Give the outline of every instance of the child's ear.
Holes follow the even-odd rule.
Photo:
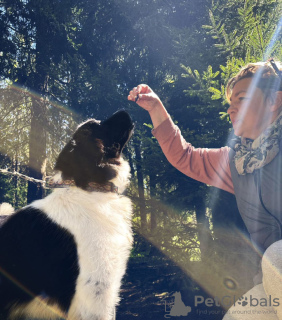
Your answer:
[[[276,94],[276,100],[271,103],[270,111],[274,112],[278,110],[282,107],[282,91],[278,91]]]

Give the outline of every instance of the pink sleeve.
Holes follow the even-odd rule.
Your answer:
[[[234,194],[234,190],[232,181],[228,155],[230,148],[228,147],[224,147],[216,149],[200,148],[195,148],[183,138],[179,129],[169,117],[155,129],[152,130],[152,134],[156,137],[165,155],[170,163],[181,172],[190,177],[206,184],[214,186]]]

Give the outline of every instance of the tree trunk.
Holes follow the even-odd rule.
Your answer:
[[[156,198],[155,200],[156,194],[156,188],[155,175],[151,174],[153,175],[150,175],[150,189],[151,207],[151,226],[150,224],[151,229],[151,233],[153,233],[156,229],[157,225],[156,208]]]
[[[41,169],[46,157],[46,132],[47,114],[46,105],[44,96],[48,93],[48,75],[47,71],[49,68],[50,62],[50,58],[49,54],[50,50],[50,46],[48,34],[50,31],[50,27],[42,8],[40,8],[40,3],[35,3],[35,9],[38,14],[36,21],[36,50],[37,54],[36,59],[36,70],[31,79],[29,85],[40,97],[33,97],[32,101],[31,120],[29,144],[29,176],[38,179],[42,179]],[[28,185],[27,202],[29,203],[35,200],[43,197],[43,190],[42,185],[29,182]]]
[[[33,99],[31,118],[31,122],[29,142],[29,176],[38,179],[42,179],[42,174],[41,169],[43,165],[44,161],[46,157],[46,135],[45,128],[44,124],[46,120],[46,108],[44,103],[38,99]],[[32,182],[28,182],[28,186],[27,201],[29,203],[37,199],[41,199],[43,195],[43,189],[41,184],[36,184]]]
[[[139,204],[140,208],[141,226],[141,233],[143,233],[146,229],[146,208],[145,204],[144,187],[144,180],[142,168],[141,163],[142,160],[141,155],[140,146],[136,144],[135,145],[136,162],[137,176],[138,184]]]
[[[15,189],[13,203],[13,207],[18,208],[19,202],[18,204],[19,196],[19,178],[18,176],[14,176],[13,178],[14,182],[14,187]],[[13,158],[13,162],[12,167],[17,173],[18,171],[18,161],[17,152],[14,160]]]
[[[210,232],[208,219],[206,215],[206,207],[204,203],[199,201],[198,201],[195,207],[197,221],[198,233],[198,238],[200,242],[200,244],[201,258],[203,262],[206,261],[209,256],[210,250],[211,250],[212,238]]]

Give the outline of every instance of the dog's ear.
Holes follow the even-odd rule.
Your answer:
[[[74,170],[75,163],[74,158],[74,150],[76,142],[72,139],[63,149],[59,155],[56,162],[54,169],[62,172],[63,179],[71,179],[72,173]]]
[[[91,133],[91,128],[86,125],[85,125],[81,127],[75,132],[73,137],[72,140],[71,140],[74,145],[76,145],[80,143],[84,143],[88,141],[90,136],[91,136],[92,132]]]

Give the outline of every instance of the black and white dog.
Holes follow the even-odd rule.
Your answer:
[[[60,153],[55,166],[55,173],[51,182],[56,189],[44,199],[35,202],[11,214],[0,229],[0,320],[41,318],[54,319],[61,318],[75,320],[112,320],[115,307],[119,300],[119,291],[132,244],[131,215],[132,210],[130,200],[121,194],[129,183],[130,171],[128,163],[123,159],[121,154],[133,131],[133,123],[127,112],[119,111],[103,122],[92,119],[80,125],[69,142]]]

